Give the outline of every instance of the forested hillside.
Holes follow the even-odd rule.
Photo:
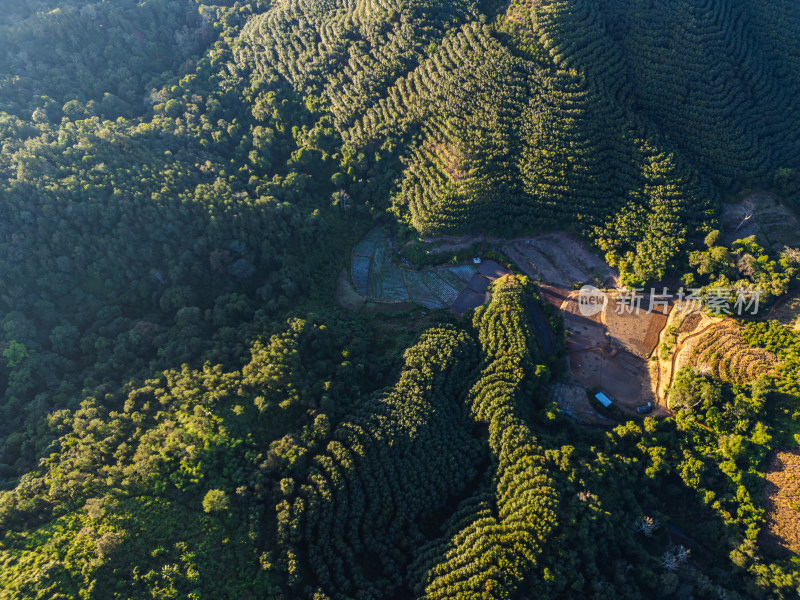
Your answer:
[[[301,98],[281,84],[258,90],[262,83],[232,75],[219,57],[227,43],[221,40],[198,59],[197,70],[158,92],[164,100],[150,107],[151,115],[145,121],[105,120],[65,115],[54,121],[23,120],[11,114],[0,115],[4,141],[0,158],[3,172],[0,239],[4,259],[0,267],[5,366],[0,377],[5,388],[0,427],[7,436],[2,444],[4,477],[14,477],[33,465],[49,440],[45,431],[29,436],[51,410],[76,405],[84,391],[111,391],[127,377],[189,362],[240,360],[248,351],[249,340],[280,325],[281,315],[301,298],[327,292],[311,285],[335,277],[335,249],[346,252],[349,230],[331,205],[333,163],[327,149],[337,138],[323,116],[310,112]],[[239,22],[235,12],[229,14],[232,23]],[[103,2],[99,9],[114,10]]]
[[[797,333],[769,320],[740,326],[737,344],[771,360],[760,379],[726,376],[686,367],[674,379],[668,418],[627,419],[614,429],[577,427],[550,397],[546,385],[563,380],[567,340],[561,320],[541,299],[537,284],[513,273],[490,284],[491,302],[462,316],[418,307],[393,314],[346,311],[334,302],[335,283],[357,241],[380,223],[391,244],[438,234],[487,234],[507,238],[563,228],[604,254],[630,284],[677,275],[701,285],[767,286],[772,301],[796,284],[797,264],[752,237],[723,246],[719,240],[719,200],[747,186],[776,189],[795,207],[800,186],[800,122],[793,116],[800,86],[800,7],[789,1],[487,0],[5,0],[0,18],[0,599],[220,598],[329,599],[796,598],[800,592],[799,558],[765,545],[764,475],[771,451],[800,446],[800,344]]]
[[[800,88],[797,40],[782,42],[800,18],[796,3],[730,2],[683,3],[576,0],[544,2],[513,0],[504,6],[464,1],[446,3],[424,0],[410,3],[282,2],[247,24],[235,54],[237,63],[289,81],[295,89],[314,96],[329,109],[347,148],[342,174],[373,188],[381,178],[388,180],[378,197],[425,235],[479,230],[508,235],[574,223],[638,281],[660,274],[714,218],[718,188],[769,180],[781,167],[796,167],[800,158],[800,134],[791,106]],[[377,178],[374,164],[383,165]]]
[[[55,2],[51,0],[7,0],[0,23],[3,46],[0,52],[0,108],[9,113],[38,122],[50,120],[57,122],[64,116],[73,119],[97,115],[112,121],[119,116],[139,116],[161,99],[161,87],[173,84],[176,77],[191,69],[198,57],[213,39],[211,13],[201,14],[193,0],[163,0],[99,2]]]

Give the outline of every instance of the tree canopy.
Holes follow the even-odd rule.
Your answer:
[[[757,378],[734,377],[735,360],[713,356],[715,369],[679,369],[669,395],[669,417],[628,418],[608,429],[579,427],[552,398],[549,385],[566,380],[567,334],[536,283],[513,273],[491,284],[485,305],[461,315],[413,306],[383,313],[367,303],[356,314],[335,302],[356,242],[379,224],[394,242],[431,235],[487,234],[506,238],[565,228],[605,255],[629,285],[683,275],[685,285],[763,290],[770,302],[793,290],[800,262],[797,250],[768,248],[758,236],[729,241],[719,230],[719,198],[747,185],[797,195],[800,127],[792,116],[800,85],[800,5],[793,1],[577,0],[279,0],[6,0],[0,22],[0,599],[348,599],[795,598],[800,592],[798,561],[765,545],[764,473],[771,451],[800,445],[800,341],[797,332],[767,319],[736,323],[737,343],[770,361]],[[422,243],[411,241],[404,254],[423,254]]]

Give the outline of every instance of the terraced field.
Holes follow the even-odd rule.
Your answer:
[[[665,355],[660,351],[654,355],[660,359],[653,365],[655,389],[658,400],[666,403],[666,394],[677,372],[685,366],[691,364],[694,349],[703,339],[704,334],[720,321],[704,313],[692,313],[685,315],[677,311],[672,311],[661,337],[661,342],[666,343],[671,339],[670,350]],[[671,334],[669,328],[674,328]]]
[[[377,227],[369,232],[353,249],[351,259],[351,277],[356,292],[367,301],[383,304],[401,304],[414,302],[429,308],[451,308],[458,314],[482,304],[489,299],[488,289],[491,282],[509,272],[495,261],[485,261],[479,265],[467,264],[418,270],[412,269],[394,249],[388,231],[383,227]]]
[[[354,287],[358,294],[368,301],[386,304],[399,304],[413,302],[432,308],[450,307],[459,314],[488,300],[488,289],[490,282],[509,273],[506,268],[493,261],[485,261],[479,265],[471,264],[437,267],[419,271],[412,269],[394,248],[387,227],[377,227],[369,232],[353,249],[351,259],[351,276]],[[508,240],[484,236],[438,237],[424,239],[431,252],[443,253],[468,248],[478,242],[484,242],[502,251],[522,273],[536,280],[568,291],[576,284],[589,283],[611,288],[617,284],[618,274],[608,264],[572,236],[559,232],[536,236]]]
[[[701,369],[709,369],[713,375],[726,382],[738,384],[743,384],[757,379],[760,375],[771,372],[777,363],[777,359],[775,355],[762,349],[749,347],[742,339],[740,333],[741,327],[732,320],[725,320],[710,327],[701,338],[688,360],[694,366]]]

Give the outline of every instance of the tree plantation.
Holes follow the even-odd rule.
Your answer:
[[[800,451],[800,331],[772,318],[791,310],[800,284],[800,251],[793,245],[800,203],[800,4],[786,0],[541,0],[5,0],[0,25],[0,600],[222,599],[327,600],[459,599],[793,599],[800,596],[800,557],[780,535],[798,524],[800,507],[789,467],[778,460]],[[672,366],[671,384],[649,416],[613,408],[592,425],[580,421],[552,392],[574,384],[575,335],[552,287],[523,275],[497,240],[535,240],[546,232],[592,254],[624,286],[684,285],[706,296],[715,288],[762,294],[759,315],[703,315],[703,331],[682,362],[670,353],[668,326],[656,344]],[[356,253],[374,288],[466,271],[475,308],[456,313],[412,301],[381,305],[360,296],[351,265]],[[599,273],[576,275],[565,263],[564,307],[584,284],[600,285]],[[781,233],[754,199],[768,193]],[[353,248],[378,230],[381,244],[360,255]],[[652,376],[660,368],[656,354],[637,358]],[[601,389],[577,389],[586,405]]]

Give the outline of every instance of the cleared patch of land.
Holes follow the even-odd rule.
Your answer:
[[[582,389],[599,388],[613,399],[619,409],[635,415],[637,407],[649,402],[656,402],[649,368],[643,349],[647,333],[651,326],[656,328],[667,321],[665,315],[646,314],[646,310],[631,314],[617,315],[610,319],[608,315],[616,310],[616,298],[612,293],[605,311],[592,315],[583,315],[580,310],[577,292],[558,287],[541,285],[543,298],[561,311],[568,336],[571,381]],[[584,420],[582,412],[576,410],[571,412],[575,418],[588,424],[593,422]],[[656,406],[653,415],[658,416],[668,414],[663,407]]]
[[[769,317],[776,320],[782,324],[795,330],[800,332],[800,295],[794,295],[778,305]]]
[[[576,284],[591,283],[600,287],[617,287],[619,274],[582,243],[565,232],[553,232],[534,236],[508,239],[479,235],[457,236],[443,236],[422,239],[428,246],[431,253],[447,253],[467,249],[479,243],[486,243],[498,249],[510,259],[522,273],[545,284],[569,288]]]
[[[562,383],[548,385],[546,391],[547,397],[558,404],[561,410],[574,419],[584,424],[607,427],[613,427],[616,423],[600,414],[591,404],[586,389],[581,385]]]
[[[605,347],[582,350],[570,351],[569,358],[571,371],[576,380],[587,388],[599,388],[614,401],[615,405],[624,411],[635,414],[637,407],[649,401],[656,403],[652,393],[647,363],[640,358],[624,350],[609,345]],[[664,414],[658,406],[653,414],[657,416]]]
[[[764,505],[766,509],[766,525],[761,531],[760,544],[772,549],[780,549],[800,555],[800,448],[775,452],[771,457],[766,474],[766,484],[764,488]]]
[[[619,409],[634,415],[638,407],[650,401],[655,404],[654,417],[668,414],[665,404],[658,401],[662,381],[670,382],[672,373],[662,373],[658,363],[649,360],[658,347],[671,310],[671,305],[652,304],[649,295],[641,295],[632,308],[623,307],[617,292],[609,291],[606,309],[595,315],[586,316],[581,313],[576,287],[590,283],[603,290],[618,286],[618,275],[608,264],[578,241],[565,233],[551,233],[531,237],[505,240],[480,236],[444,236],[425,240],[432,253],[444,253],[469,248],[479,242],[489,244],[501,250],[522,273],[539,282],[543,299],[562,313],[568,334],[570,379],[554,392],[560,405],[576,419],[587,424],[598,424],[598,415],[590,403],[585,390],[598,387],[613,399]],[[373,311],[394,305],[406,307],[411,301],[430,307],[448,307],[458,315],[489,300],[489,282],[508,274],[507,269],[494,261],[437,267],[420,271],[411,269],[396,252],[386,229],[379,227],[370,232],[353,250],[350,277],[354,294],[366,301],[361,311]],[[538,334],[546,351],[552,346],[543,317],[535,310],[533,315]],[[345,294],[337,289],[337,296],[343,296],[353,306],[358,305],[351,293]]]
[[[653,299],[653,305],[649,295],[641,297],[637,306],[630,307],[621,303],[620,293],[610,293],[608,309],[604,313],[604,322],[612,339],[619,343],[632,353],[642,358],[648,358],[658,346],[660,333],[664,329],[671,306],[655,304],[659,299]]]
[[[536,280],[559,287],[566,288],[589,283],[602,287],[613,287],[617,285],[618,275],[610,266],[575,239],[564,233],[551,233],[531,238],[512,240],[502,246],[502,250],[517,266],[523,273]]]
[[[724,243],[729,244],[738,239],[760,234],[767,241],[770,248],[774,251],[781,251],[785,246],[796,247],[800,246],[800,224],[796,216],[782,204],[780,197],[772,193],[766,192],[755,192],[743,198],[740,202],[722,204],[721,220]]]

